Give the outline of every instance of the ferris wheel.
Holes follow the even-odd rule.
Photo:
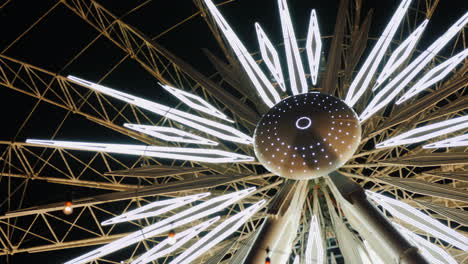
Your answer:
[[[376,13],[361,1],[340,0],[334,8],[333,26],[326,25],[329,3],[307,3],[307,14],[294,11],[292,1],[283,0],[262,2],[197,0],[180,3],[141,2],[120,4],[88,0],[62,0],[27,8],[37,17],[25,18],[24,26],[12,26],[13,33],[6,33],[0,56],[0,82],[5,103],[5,138],[0,139],[1,152],[0,259],[8,264],[37,259],[51,263],[295,263],[461,263],[468,262],[466,166],[468,162],[467,67],[466,28],[468,21],[468,10],[457,10],[434,25],[431,20],[445,3],[437,1],[403,0],[388,4],[386,12]],[[249,33],[235,25],[252,11],[269,13],[278,20],[251,24]],[[152,37],[143,16],[173,18],[168,9],[178,14]],[[204,49],[203,62],[196,56],[185,60],[178,53],[193,52],[195,44],[206,41],[218,50]],[[8,1],[1,5],[4,21],[10,20],[25,2]],[[373,15],[388,14],[377,36],[373,37]],[[66,30],[48,27],[69,19]],[[47,56],[47,48],[56,54]]]

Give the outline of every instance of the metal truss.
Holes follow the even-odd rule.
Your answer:
[[[135,230],[152,223],[156,219],[147,219],[130,222],[124,228],[113,225],[102,227],[100,223],[109,218],[156,200],[201,192],[205,190],[220,194],[242,189],[247,186],[258,186],[258,191],[249,199],[240,201],[225,212],[224,219],[242,210],[246,205],[264,198],[280,197],[289,182],[268,173],[256,162],[219,165],[163,160],[145,157],[130,158],[102,152],[89,154],[66,150],[62,148],[40,149],[31,144],[16,142],[0,141],[0,186],[6,195],[0,206],[0,255],[8,255],[60,250],[108,243],[127,234],[125,228]],[[368,190],[385,191],[441,221],[466,236],[468,197],[466,193],[466,182],[468,158],[466,146],[442,152],[417,145],[374,149],[378,143],[424,124],[429,124],[467,114],[468,65],[466,61],[448,80],[439,82],[422,97],[412,99],[401,105],[390,106],[363,124],[363,139],[355,156],[339,170]],[[122,61],[130,59],[161,83],[185,88],[199,95],[232,117],[238,129],[251,132],[265,110],[251,86],[217,29],[212,17],[206,12],[201,1],[195,0],[194,4],[199,8],[192,17],[202,15],[226,56],[229,64],[211,54],[207,55],[218,71],[214,76],[208,77],[158,43],[156,38],[148,37],[94,0],[59,0],[55,5],[65,7],[93,28],[98,36],[89,45],[102,38],[119,48],[123,54]],[[0,85],[34,99],[36,103],[44,103],[63,112],[65,117],[62,123],[75,115],[148,145],[162,145],[161,141],[122,126],[123,123],[163,125],[180,129],[181,125],[164,118],[156,118],[146,111],[84,88],[61,75],[10,57],[3,51],[0,55]],[[325,91],[343,98],[368,44],[372,12],[361,14],[361,1],[342,0],[338,9],[339,14],[331,41],[330,51],[321,78],[323,86],[331,88]],[[44,182],[58,187],[88,189],[94,194],[74,199],[75,207],[73,215],[66,216],[61,213],[62,202],[30,207],[24,207],[25,197],[34,182]],[[235,238],[219,244],[196,262],[200,263],[220,263],[225,255],[240,252],[268,215],[263,213],[254,216],[235,234]],[[425,10],[411,9],[399,34],[401,39],[391,44],[391,51],[426,17],[431,17],[439,1],[425,0],[414,6],[424,5]],[[423,230],[411,230],[424,236],[446,250],[460,262],[468,260],[468,254],[434,238]],[[304,216],[300,219],[300,229],[293,252],[305,252],[306,233],[311,220]],[[127,259],[135,258],[164,237],[159,236],[136,243]],[[466,28],[457,36],[450,55],[460,48],[466,49]],[[223,144],[221,148],[251,154],[254,149],[238,144]],[[368,91],[355,107],[360,111],[366,106],[362,103],[374,95]],[[278,210],[282,203],[268,203],[269,212]],[[99,259],[95,263],[114,263],[112,259]],[[434,65],[445,58],[440,56],[433,60]],[[118,64],[99,81],[105,80],[108,74],[117,68]],[[170,263],[167,258],[157,263]],[[328,232],[328,238],[334,237],[333,232]],[[311,198],[305,204],[310,208]],[[60,124],[53,136],[60,130]],[[177,146],[182,144],[168,143]]]

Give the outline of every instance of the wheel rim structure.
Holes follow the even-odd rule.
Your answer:
[[[7,1],[0,6],[3,21],[17,21],[0,43],[1,98],[19,104],[2,108],[7,117],[0,141],[0,261],[19,263],[36,258],[51,263],[320,263],[396,263],[400,259],[407,264],[419,256],[429,263],[463,263],[468,260],[466,175],[468,118],[466,101],[467,69],[466,25],[468,18],[467,8],[437,1],[407,0],[383,4],[388,11],[372,10],[367,2],[343,0],[323,5],[288,1],[222,1],[196,0],[178,4],[150,1],[117,4],[91,0],[49,1],[31,6],[20,1]],[[289,121],[299,132],[292,138],[287,127],[275,148],[286,142],[280,153],[290,157],[288,170],[275,171],[264,157],[273,153],[259,142],[270,140],[268,122],[287,121],[269,113],[286,102],[297,105]],[[339,126],[306,105],[306,95],[324,100],[310,103],[315,106],[333,99],[347,107],[355,130],[344,130],[357,140],[348,142],[336,135],[318,137],[316,127]],[[287,148],[287,140],[311,145],[341,142],[352,150],[345,159],[329,161],[331,154],[345,154],[337,146],[320,156],[333,168],[317,176],[303,167],[316,159]],[[235,20],[271,10],[254,24]],[[376,214],[388,225],[372,223]],[[305,175],[287,174],[294,168],[300,169]],[[391,249],[394,240],[408,246]],[[67,31],[57,26],[67,21]],[[291,156],[303,155],[300,163]],[[304,110],[296,108],[304,101]],[[194,44],[186,43],[189,35]]]

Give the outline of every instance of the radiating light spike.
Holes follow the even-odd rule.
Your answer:
[[[189,263],[197,258],[208,250],[227,237],[237,230],[241,226],[254,214],[264,206],[266,200],[261,200],[248,208],[233,216],[225,220],[219,225],[190,247],[181,254],[174,259],[170,264]]]
[[[207,139],[179,129],[170,127],[155,126],[132,124],[125,124],[123,126],[131,129],[151,136],[157,138],[167,141],[172,142],[188,143],[206,145],[211,145],[215,146],[219,144],[214,141]]]
[[[392,81],[378,92],[360,115],[359,119],[363,122],[371,117],[375,113],[386,106],[390,102],[409,84],[412,80],[440,51],[457,33],[468,21],[468,11],[464,16],[459,19],[452,27],[440,37],[425,51],[413,61],[400,73],[392,79]]]
[[[169,147],[151,146],[139,145],[117,144],[92,143],[88,142],[56,141],[29,139],[26,142],[45,146],[58,147],[81,150],[103,152],[146,156],[171,159],[195,161],[199,162],[216,163],[239,162],[254,161],[253,157],[225,151],[214,149],[189,148],[177,147]]]
[[[211,135],[225,140],[245,144],[251,144],[253,139],[249,136],[232,127],[201,117],[188,113],[157,103],[125,93],[100,85],[72,76],[68,76],[67,78],[76,82],[86,87],[99,92],[123,101],[142,108],[167,118],[188,126]]]
[[[233,123],[234,121],[230,119],[224,114],[206,101],[198,96],[176,88],[166,85],[159,83],[165,90],[169,92],[190,107],[194,109],[208,114],[227,121]]]
[[[286,87],[284,82],[284,78],[278,54],[272,43],[264,31],[259,24],[260,23],[255,23],[256,30],[261,53],[263,60],[278,84],[282,91],[286,91]]]
[[[198,235],[208,227],[220,219],[220,215],[213,218],[189,229],[185,230],[180,233],[177,233],[174,238],[178,241],[173,245],[170,245],[170,241],[168,237],[154,247],[147,251],[130,264],[145,264],[151,262],[171,253],[179,248],[185,244],[194,237]]]
[[[424,90],[428,88],[444,78],[460,63],[468,56],[468,49],[466,49],[461,52],[435,67],[426,74],[411,88],[395,103],[400,104],[411,98],[419,93]]]
[[[378,67],[386,52],[411,2],[411,0],[403,0],[400,4],[386,28],[359,71],[348,90],[345,101],[348,105],[352,107],[364,93],[368,88],[372,79],[373,79]]]
[[[64,264],[83,264],[104,256],[133,244],[137,243],[146,239],[169,231],[186,224],[192,222],[219,211],[233,204],[253,192],[256,188],[249,188],[244,190],[236,192],[213,198],[205,202],[189,208],[165,219],[163,219],[155,223],[140,230],[134,232],[122,238],[116,240],[69,261]]]
[[[323,240],[320,226],[319,221],[316,215],[313,215],[311,219],[306,248],[305,257],[305,264],[320,264],[324,263],[324,255]]]
[[[453,147],[468,146],[468,134],[463,134],[465,135],[462,135],[454,137],[444,140],[428,144],[423,146],[423,148],[427,149],[434,148],[440,148]]]
[[[385,263],[372,247],[369,244],[366,240],[363,240],[363,243],[368,254],[372,261],[373,261],[372,264],[385,264]]]
[[[293,264],[300,264],[300,256],[298,255],[296,255],[294,260]]]
[[[112,218],[101,223],[102,226],[114,224],[131,221],[144,218],[157,216],[175,209],[198,200],[210,195],[210,193],[204,193],[183,197],[181,197],[159,201],[154,202],[120,215]]]
[[[387,80],[400,65],[408,59],[417,43],[420,37],[424,31],[429,21],[427,19],[417,28],[412,33],[412,34],[393,51],[391,56],[384,67],[376,81],[376,82],[373,88],[374,91],[378,89],[383,82]]]
[[[244,69],[248,75],[265,104],[271,107],[278,103],[281,99],[278,93],[252,57],[237,36],[221,14],[211,0],[204,0],[210,12],[214,18],[217,24],[223,33]]]
[[[433,237],[441,239],[463,250],[468,250],[468,239],[454,230],[444,225],[438,221],[425,214],[405,203],[367,190],[366,195],[386,210],[395,218],[397,218],[426,232]]]
[[[419,142],[423,141],[443,135],[451,133],[468,127],[468,116],[463,116],[443,121],[421,127],[413,129],[407,132],[392,138],[386,140],[376,145],[376,148],[380,148],[400,145],[405,144],[410,144]]]
[[[458,262],[449,255],[446,251],[430,242],[404,227],[396,223],[392,223],[397,227],[404,237],[417,247],[421,252],[423,256],[427,259],[429,263],[434,264],[457,264]]]
[[[320,63],[320,59],[322,47],[321,35],[319,30],[318,21],[315,9],[313,9],[311,13],[307,38],[306,45],[306,49],[307,53],[310,72],[311,77],[313,86],[317,84],[318,74]]]
[[[308,92],[308,87],[302,62],[300,55],[296,37],[294,31],[287,2],[287,0],[278,0],[279,9],[281,21],[283,35],[289,76],[292,94],[295,95]]]

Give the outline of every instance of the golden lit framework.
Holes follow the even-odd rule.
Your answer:
[[[254,215],[230,238],[218,244],[195,262],[200,263],[219,263],[225,256],[238,257],[255,238],[265,215],[285,215],[285,201],[290,201],[294,190],[309,189],[297,236],[294,241],[293,255],[299,255],[306,251],[307,234],[313,220],[309,216],[319,205],[325,207],[329,193],[318,187],[326,183],[321,180],[305,186],[269,173],[256,161],[217,164],[153,158],[145,156],[132,157],[104,152],[79,152],[62,148],[38,148],[36,144],[24,143],[23,136],[32,137],[41,127],[29,128],[44,107],[60,113],[60,120],[55,120],[53,127],[44,137],[51,139],[66,136],[67,125],[77,120],[100,125],[92,131],[107,131],[119,140],[128,137],[147,145],[183,147],[187,144],[166,142],[125,127],[124,123],[173,127],[197,134],[197,132],[169,119],[160,117],[142,109],[79,85],[67,78],[65,74],[94,48],[103,48],[102,43],[115,49],[119,57],[110,59],[100,70],[97,82],[105,84],[130,65],[156,81],[192,92],[212,104],[235,122],[230,125],[251,136],[261,116],[269,110],[256,92],[204,4],[201,0],[192,1],[196,9],[192,14],[157,32],[154,37],[148,36],[126,22],[126,18],[157,3],[146,1],[117,16],[96,0],[58,0],[23,32],[15,32],[17,38],[0,49],[0,83],[4,90],[28,102],[28,109],[14,134],[0,140],[0,184],[2,193],[0,223],[0,255],[9,256],[25,252],[34,253],[48,251],[67,252],[66,249],[106,244],[156,221],[152,218],[128,223],[121,228],[117,225],[101,226],[101,222],[151,202],[209,191],[216,197],[254,186],[258,188],[253,195],[237,202],[220,216],[225,220],[262,199],[267,200],[266,210]],[[468,156],[466,147],[435,149],[426,149],[419,145],[405,145],[373,148],[379,143],[425,124],[435,123],[465,115],[467,110],[466,95],[468,65],[466,60],[447,77],[427,90],[426,96],[410,98],[405,104],[389,106],[362,124],[362,141],[355,154],[339,171],[367,189],[376,192],[386,192],[441,221],[466,237],[467,214],[464,210],[468,204],[466,185]],[[330,45],[319,75],[318,91],[345,98],[354,76],[377,38],[368,36],[373,13],[362,14],[362,1],[341,0],[333,35],[321,37]],[[94,37],[84,41],[65,64],[55,72],[41,66],[32,65],[27,59],[16,59],[10,51],[50,17],[59,12],[69,13],[70,19],[79,20]],[[224,54],[223,59],[207,50],[206,55],[217,71],[213,74],[203,72],[197,67],[182,59],[158,42],[192,20],[204,20]],[[426,18],[430,20],[440,1],[419,0],[412,3],[390,47],[393,52]],[[53,190],[63,188],[74,193],[72,215],[62,214],[65,197],[49,203],[33,190],[39,186],[48,186]],[[466,48],[466,29],[462,29],[450,44],[445,55],[434,57],[427,71]],[[408,225],[407,227],[443,248],[461,263],[468,260],[468,254],[434,237],[430,233]],[[137,243],[125,251],[124,262],[134,259],[165,238],[164,234]],[[218,149],[254,156],[252,145],[220,141]],[[360,114],[374,95],[369,89],[353,107]],[[179,103],[171,106],[202,116],[206,114]],[[328,238],[335,238],[331,217],[325,224]],[[113,263],[123,260],[105,256],[97,263]],[[216,1],[221,8],[227,7],[237,1]],[[163,95],[163,88],[153,93],[155,99]],[[169,263],[171,258],[161,258],[157,263]],[[13,1],[2,4],[1,9],[13,5]],[[257,54],[253,54],[259,63],[263,62]],[[414,50],[413,58],[422,51]],[[173,255],[184,251],[178,248]],[[383,59],[390,59],[391,51]],[[191,226],[202,223],[196,220]]]

